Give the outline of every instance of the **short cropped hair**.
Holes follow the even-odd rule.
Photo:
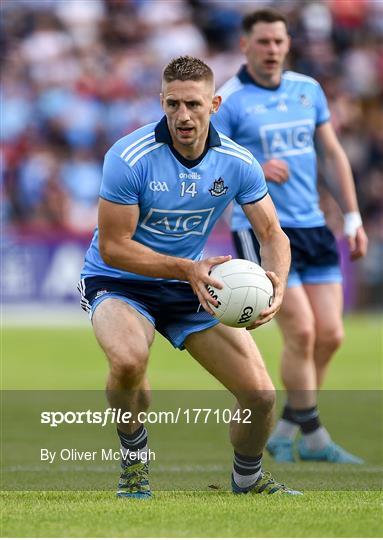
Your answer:
[[[242,31],[246,34],[250,34],[254,25],[260,22],[270,23],[279,22],[283,22],[287,29],[288,25],[287,20],[285,16],[280,12],[270,8],[259,10],[248,14],[243,18],[242,23]]]
[[[181,56],[170,61],[170,63],[164,68],[162,76],[163,81],[170,82],[177,80],[184,81],[190,80],[195,81],[205,80],[212,83],[214,86],[214,74],[210,67],[201,60],[200,59],[188,56]]]

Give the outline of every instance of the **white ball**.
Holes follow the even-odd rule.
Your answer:
[[[233,259],[213,267],[210,276],[224,283],[223,289],[218,289],[210,285],[207,288],[211,296],[219,302],[218,308],[210,304],[215,317],[219,319],[221,323],[234,327],[246,327],[256,320],[261,312],[272,304],[273,296],[273,286],[271,281],[266,274],[262,267],[253,262],[241,259]]]

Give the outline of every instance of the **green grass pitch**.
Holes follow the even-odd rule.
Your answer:
[[[226,426],[178,426],[174,427],[149,426],[159,456],[153,466],[153,487],[156,495],[149,501],[117,500],[114,493],[119,467],[113,463],[103,468],[80,466],[73,472],[58,468],[49,473],[32,471],[28,455],[23,456],[24,470],[11,465],[22,462],[17,441],[26,408],[34,408],[28,401],[29,392],[18,392],[15,396],[23,396],[15,410],[21,423],[17,422],[5,429],[9,442],[4,443],[3,505],[1,533],[3,537],[207,537],[381,537],[383,533],[380,516],[382,508],[382,404],[379,392],[382,387],[382,320],[376,316],[351,316],[346,318],[346,341],[334,360],[328,375],[321,413],[336,440],[365,458],[366,464],[360,467],[299,463],[287,466],[276,465],[266,455],[265,467],[291,486],[305,489],[305,496],[299,498],[256,496],[233,496],[229,491],[231,453]],[[105,361],[90,328],[15,328],[2,329],[2,388],[6,390],[77,390],[76,395],[85,398],[94,394],[79,391],[103,390],[107,370]],[[159,391],[156,395],[167,395],[163,390],[196,390],[193,395],[200,399],[207,396],[221,396],[219,384],[185,353],[176,352],[158,335],[150,359],[149,377],[153,388]],[[281,342],[274,323],[253,333],[276,385],[279,389],[278,364]],[[65,431],[57,431],[58,444],[81,448],[87,436],[86,430],[77,430],[75,443],[65,440]],[[171,429],[176,429],[178,444],[161,439],[161,433],[171,433]],[[105,445],[117,446],[112,429],[105,431]],[[208,491],[207,484],[216,484],[219,489]],[[77,491],[69,489],[75,480],[79,483]],[[31,444],[40,444],[37,430],[34,439]],[[42,476],[47,488],[38,486]],[[207,444],[201,444],[202,435]]]

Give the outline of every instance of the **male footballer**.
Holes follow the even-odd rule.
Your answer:
[[[150,350],[156,330],[166,337],[174,347],[186,350],[237,398],[237,409],[251,409],[252,423],[231,423],[230,438],[234,450],[232,486],[233,493],[299,494],[275,480],[262,469],[262,454],[271,429],[275,396],[273,386],[257,347],[248,330],[223,326],[212,315],[209,303],[214,303],[205,286],[221,286],[208,275],[212,267],[230,259],[228,255],[203,259],[203,248],[214,224],[231,201],[235,200],[243,209],[261,245],[262,263],[274,285],[275,298],[272,306],[263,312],[253,328],[270,321],[280,308],[290,263],[289,241],[281,229],[268,191],[262,169],[250,152],[217,132],[210,122],[210,116],[218,110],[222,98],[214,95],[214,78],[211,69],[198,58],[180,57],[170,62],[163,71],[161,101],[165,116],[157,123],[146,125],[116,142],[106,154],[100,191],[98,225],[87,253],[79,287],[82,294],[82,305],[90,314],[95,335],[109,362],[110,369],[107,384],[107,395],[111,407],[131,412],[133,423],[116,425],[121,447],[125,452],[117,494],[121,497],[150,498],[147,455],[148,437],[146,427],[138,422],[137,415],[149,407],[149,385],[146,373]],[[224,182],[225,189],[215,189]]]
[[[344,215],[344,233],[347,238],[352,260],[357,259],[366,253],[367,241],[358,207],[350,165],[332,127],[326,97],[318,82],[310,77],[291,71],[284,71],[283,67],[290,45],[286,19],[281,13],[271,9],[263,9],[246,15],[243,20],[241,46],[248,62],[219,90],[224,100],[214,123],[215,127],[252,152],[262,166],[281,225],[290,240],[292,260],[284,301],[276,319],[283,335],[284,343],[281,366],[282,379],[289,395],[280,419],[267,445],[269,451],[278,462],[294,462],[297,454],[302,460],[357,464],[363,462],[360,458],[351,454],[335,443],[321,422],[317,407],[317,391],[323,383],[330,361],[343,340],[342,306],[343,302],[340,265],[335,238],[326,225],[323,213],[320,208],[317,181],[315,138],[321,146],[325,163],[334,176],[334,194]],[[246,216],[240,205],[235,204],[232,219],[232,231],[238,254],[242,258],[259,261],[259,243]],[[295,440],[299,430],[302,434],[296,453]]]

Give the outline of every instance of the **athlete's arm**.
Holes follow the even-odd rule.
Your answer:
[[[206,286],[208,284],[221,289],[223,285],[209,276],[209,271],[213,266],[230,260],[231,256],[219,256],[197,261],[165,255],[157,252],[132,239],[137,226],[139,214],[139,206],[118,204],[100,198],[98,214],[99,242],[100,255],[106,264],[123,270],[156,278],[175,279],[189,282],[204,309],[212,314],[208,302],[218,305],[207,291]]]
[[[364,230],[360,216],[352,173],[348,159],[343,149],[340,144],[333,128],[330,122],[326,122],[317,128],[316,135],[319,143],[324,152],[324,157],[326,165],[326,169],[333,172],[333,177],[337,185],[329,182],[328,187],[338,203],[344,215],[345,221],[345,234],[348,240],[351,258],[354,260],[365,255],[367,251],[368,240]]]
[[[283,184],[288,180],[289,174],[289,168],[287,162],[279,159],[271,159],[261,164],[265,177],[267,181],[272,182],[279,184]]]
[[[256,235],[261,247],[261,256],[262,266],[273,283],[274,289],[274,300],[270,308],[266,309],[261,313],[260,317],[249,329],[255,328],[271,320],[280,308],[282,302],[288,274],[290,266],[290,259],[291,259],[289,242],[288,238],[282,230],[278,220],[274,205],[269,195],[267,195],[257,203],[245,204],[242,207]]]

